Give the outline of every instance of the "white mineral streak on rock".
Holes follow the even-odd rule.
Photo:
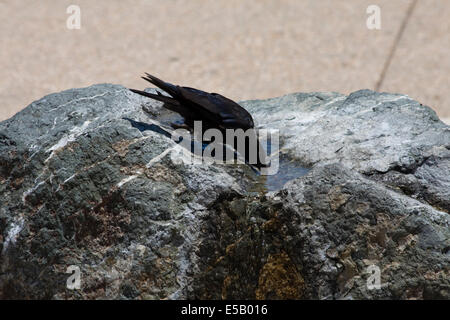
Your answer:
[[[174,146],[167,149],[157,156],[153,158],[146,164],[146,168],[149,168],[156,163],[160,161],[169,153],[179,146],[177,145]],[[134,175],[129,176],[121,180],[117,185],[118,188],[120,188],[125,184],[133,180],[144,173],[140,170],[137,170]]]
[[[129,176],[121,180],[117,185],[118,188],[120,188],[125,184],[133,180],[138,177],[138,176],[142,174],[142,172],[141,171],[137,171],[135,175]]]
[[[56,107],[48,111],[48,112],[52,112],[56,110],[71,104],[74,103],[76,103],[82,101],[87,101],[95,99],[99,97],[105,96],[105,95],[113,93],[117,93],[123,90],[116,90],[118,91],[110,92],[112,91],[107,91],[101,94],[96,95],[89,97],[85,97],[74,99]]]
[[[9,231],[5,239],[3,246],[2,255],[4,254],[11,244],[13,244],[14,245],[20,232],[22,231],[24,225],[24,221],[23,217],[20,217],[15,219],[16,221],[11,224]]]
[[[54,145],[47,150],[46,153],[51,152],[51,153],[44,163],[47,163],[54,155],[56,151],[64,147],[69,143],[75,141],[76,138],[85,132],[89,125],[92,121],[91,120],[87,120],[79,127],[75,127],[71,129],[69,134],[63,137]]]
[[[45,181],[42,181],[38,183],[33,187],[29,189],[23,193],[22,198],[23,203],[25,203],[26,199],[26,197],[35,191],[39,188],[39,186],[43,185],[47,180],[43,180]]]

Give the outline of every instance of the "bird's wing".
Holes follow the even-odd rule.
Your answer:
[[[147,73],[142,78],[168,93],[173,99],[161,95],[157,95],[137,90],[132,90],[133,92],[161,101],[172,104],[177,112],[181,113],[185,117],[192,113],[199,113],[203,118],[207,119],[223,128],[239,128],[246,129],[254,127],[253,119],[247,111],[235,102],[217,93],[211,93],[188,87],[182,87],[168,83]],[[184,106],[185,110],[181,110],[181,106]],[[178,100],[178,104],[174,102]],[[190,113],[188,109],[192,109]]]
[[[188,101],[198,107],[198,112],[202,112],[207,118],[222,123],[225,127],[236,128],[240,127],[245,128],[251,128],[254,126],[252,117],[246,110],[235,102],[217,93],[208,93],[197,89],[186,87],[179,87],[179,91],[183,99]]]

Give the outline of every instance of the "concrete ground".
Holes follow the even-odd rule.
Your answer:
[[[104,82],[121,84],[129,87],[142,88],[148,86],[139,77],[145,70],[168,81],[221,93],[236,100],[272,97],[299,91],[333,91],[347,93],[364,88],[407,94],[413,98],[435,109],[439,116],[450,123],[450,1],[440,0],[218,0],[211,1],[200,0],[0,0],[0,67],[2,74],[0,81],[0,120],[6,119],[32,102],[49,93]],[[81,10],[81,30],[69,30],[66,26],[67,6],[77,4]],[[381,30],[369,30],[366,25],[368,5],[377,4],[381,9]]]

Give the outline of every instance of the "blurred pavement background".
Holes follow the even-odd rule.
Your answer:
[[[171,82],[221,93],[235,100],[268,98],[294,92],[335,91],[347,94],[365,88],[405,94],[435,109],[439,116],[450,124],[450,1],[445,0],[170,0],[0,0],[0,71],[0,120],[8,118],[35,100],[47,94],[75,87],[82,87],[97,83],[114,83],[142,89],[148,85],[138,77],[146,71]],[[74,4],[81,8],[81,30],[70,30],[66,27],[67,7]],[[366,25],[368,6],[374,4],[381,8],[381,30],[369,30]]]

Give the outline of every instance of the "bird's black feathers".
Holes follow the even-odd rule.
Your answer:
[[[170,109],[179,113],[183,116],[188,124],[196,120],[201,120],[206,125],[204,129],[211,128],[225,129],[230,128],[234,129],[239,128],[246,130],[254,127],[254,123],[250,114],[243,108],[235,102],[217,93],[210,93],[193,88],[173,85],[147,73],[142,78],[156,86],[170,95],[171,97],[164,96],[159,93],[157,94],[148,93],[140,90],[130,89],[136,93],[172,105]],[[175,107],[180,105],[180,108]]]
[[[220,129],[224,134],[227,129],[241,129],[245,131],[249,129],[254,129],[254,122],[250,113],[234,101],[216,93],[210,93],[189,87],[183,87],[165,82],[147,73],[143,79],[151,83],[171,96],[166,96],[157,91],[157,94],[145,92],[140,90],[129,89],[135,93],[158,101],[165,102],[164,107],[180,114],[184,118],[186,127],[193,128],[194,121],[202,121],[202,127],[203,131],[213,128]],[[259,168],[266,166],[258,160],[255,166]],[[250,145],[246,141],[246,158],[247,158]],[[257,151],[262,147],[257,142]]]
[[[177,105],[179,105],[179,102],[176,100],[172,98],[165,96],[164,96],[158,92],[158,94],[154,94],[139,90],[131,89],[129,89],[133,92],[146,97],[150,98],[166,103]]]

